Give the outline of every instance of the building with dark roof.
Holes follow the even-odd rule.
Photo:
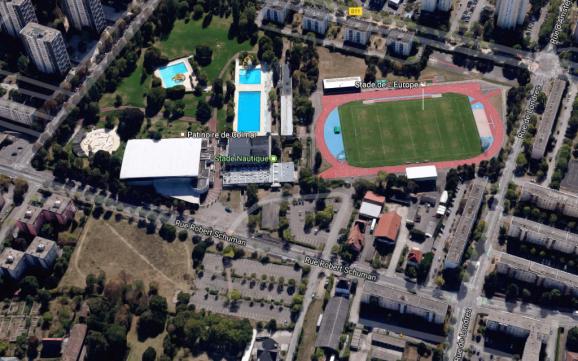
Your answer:
[[[325,309],[319,332],[314,346],[337,352],[339,352],[339,340],[348,317],[350,300],[347,298],[336,296],[330,299]]]
[[[398,236],[401,225],[401,217],[395,211],[391,211],[381,215],[381,216],[374,230],[375,244],[390,245],[395,244]]]
[[[259,166],[268,168],[269,164],[269,157],[271,153],[271,140],[270,136],[258,136],[254,138],[234,138],[229,140],[227,147],[227,155],[231,158],[238,158],[238,161],[226,161],[226,167],[246,166],[259,167]],[[255,158],[259,159],[263,157],[264,161],[250,161]]]
[[[16,281],[20,280],[23,276],[27,269],[27,265],[25,257],[23,252],[7,247],[0,254],[0,272]]]
[[[36,236],[33,240],[25,252],[25,257],[28,264],[33,267],[37,267],[45,269],[50,269],[55,262],[58,256],[58,248],[55,242],[41,237]]]
[[[268,21],[271,21],[282,24],[285,23],[289,10],[288,2],[284,1],[278,1],[273,3],[268,3],[263,9],[263,18]]]
[[[275,361],[278,359],[280,348],[279,350],[279,345],[276,341],[271,338],[265,338],[259,342],[256,346],[257,352],[257,361]]]

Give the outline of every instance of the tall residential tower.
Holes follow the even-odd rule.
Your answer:
[[[496,8],[497,18],[497,26],[504,29],[511,29],[515,28],[519,25],[523,24],[527,13],[529,4],[529,0],[497,0]]]
[[[86,27],[91,28],[98,33],[102,32],[106,25],[103,8],[100,0],[62,0],[61,3],[68,19],[73,27],[79,30]]]
[[[421,0],[421,10],[423,11],[432,12],[439,11],[446,12],[451,10],[452,4],[452,0]]]
[[[71,66],[70,60],[62,34],[58,30],[35,23],[29,23],[24,27],[20,33],[24,44],[29,56],[39,71],[46,73],[54,73],[63,74],[69,70]]]
[[[37,18],[31,0],[0,0],[0,27],[9,34],[14,37],[18,37],[20,32],[24,26],[30,22],[37,22]]]

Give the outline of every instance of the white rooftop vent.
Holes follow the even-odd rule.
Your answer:
[[[32,210],[27,210],[25,213],[25,218],[26,218],[30,219],[32,216]]]
[[[7,265],[8,264],[12,264],[14,261],[14,257],[13,255],[9,255],[6,260]]]
[[[39,244],[38,244],[37,248],[37,252],[40,253],[44,252],[44,251],[46,247],[44,246],[46,245],[41,243]]]
[[[54,203],[54,208],[59,208],[61,205],[62,201],[59,199],[60,200],[56,200]]]

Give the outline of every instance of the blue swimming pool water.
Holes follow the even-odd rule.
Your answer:
[[[261,92],[254,92],[242,91],[239,92],[238,107],[238,113],[237,132],[260,132],[260,120]]]
[[[180,82],[173,79],[177,74],[185,74],[188,79],[188,70],[186,66],[183,62],[180,62],[175,64],[163,67],[159,69],[160,74],[165,88],[170,88],[178,85],[182,85],[183,82]]]
[[[252,69],[240,69],[239,72],[239,83],[242,84],[260,84],[261,82],[261,70],[259,69],[254,68]]]

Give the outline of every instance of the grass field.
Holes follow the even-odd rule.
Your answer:
[[[155,42],[154,46],[158,47],[170,60],[194,54],[197,45],[206,45],[211,47],[213,51],[213,56],[210,64],[202,68],[207,75],[210,83],[216,78],[229,60],[238,52],[251,50],[253,46],[247,41],[240,43],[235,39],[229,39],[228,34],[231,20],[215,16],[208,27],[202,28],[202,20],[186,22],[182,20],[176,21],[173,29],[167,38]],[[145,107],[145,92],[150,88],[151,78],[143,74],[143,64],[144,48],[135,70],[130,76],[122,80],[115,93],[105,94],[100,103],[101,107],[113,106],[115,94],[120,94],[123,99],[123,104],[139,107]],[[185,113],[190,116],[195,116],[198,99],[192,95],[187,95],[185,99],[187,106]]]
[[[425,111],[422,111],[422,100],[413,100],[367,104],[360,102],[354,102],[343,105],[339,108],[340,119],[347,161],[351,165],[361,167],[371,167],[395,165],[419,162],[467,159],[482,153],[481,144],[474,118],[467,96],[455,94],[445,94],[441,98],[425,99]]]

